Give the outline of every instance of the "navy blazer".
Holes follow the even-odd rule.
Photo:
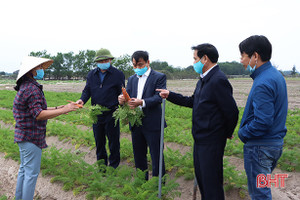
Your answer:
[[[232,95],[232,87],[224,73],[220,70],[219,66],[215,66],[204,78],[199,80],[195,89],[194,93],[191,97],[183,96],[170,91],[170,93],[167,99],[168,100],[176,104],[193,108],[192,129],[192,133],[196,144],[207,143],[217,143],[227,138],[232,136],[238,120],[238,116],[239,112],[235,101]]]
[[[162,73],[155,71],[152,68],[151,71],[146,81],[143,92],[142,97],[143,100],[145,101],[146,107],[143,108],[144,117],[142,120],[142,126],[143,130],[150,131],[157,131],[161,130],[161,117],[162,111],[161,107],[162,99],[156,89],[166,88],[166,75]],[[129,95],[132,99],[137,97],[138,83],[138,78],[136,74],[129,77],[127,85],[127,91]]]

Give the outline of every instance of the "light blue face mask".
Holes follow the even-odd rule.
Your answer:
[[[33,77],[35,78],[34,79],[38,80],[42,80],[44,76],[44,70],[43,69],[39,69],[37,70],[36,71],[37,75]]]
[[[107,70],[110,66],[110,62],[106,63],[97,63],[97,67],[103,70]]]
[[[146,65],[145,67],[140,69],[141,68],[135,68],[134,71],[138,76],[142,76],[145,72],[146,74],[146,72],[148,69],[148,68]]]
[[[204,65],[201,61],[201,58],[199,62],[198,60],[198,62],[193,64],[194,69],[197,73],[202,74],[203,74],[203,69]]]
[[[252,57],[251,58],[248,65],[247,64],[247,69],[246,70],[250,72],[251,75],[255,70],[256,68],[256,63],[255,66],[252,68],[250,65],[250,64]]]

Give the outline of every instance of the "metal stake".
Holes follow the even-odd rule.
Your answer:
[[[159,191],[158,198],[161,199],[162,180],[162,172],[163,156],[163,149],[164,133],[164,126],[165,110],[165,103],[166,99],[162,99],[162,104],[163,102],[162,108],[161,125],[161,130],[160,147],[160,152],[159,169]]]
[[[193,194],[193,200],[196,200],[197,198],[197,187],[198,183],[197,185],[197,180],[195,176],[194,181]]]

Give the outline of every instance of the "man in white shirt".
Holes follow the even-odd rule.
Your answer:
[[[135,164],[136,168],[146,171],[148,169],[147,158],[147,149],[149,145],[152,162],[152,176],[158,176],[159,172],[159,160],[161,128],[161,114],[162,112],[161,107],[162,99],[156,89],[162,88],[166,88],[166,75],[158,72],[150,68],[150,64],[148,52],[144,51],[136,51],[131,57],[135,74],[128,78],[127,91],[131,99],[129,102],[129,107],[134,108],[140,106],[144,113],[144,117],[142,120],[142,126],[129,126],[132,133],[132,141]],[[119,95],[119,103],[122,105],[125,101],[123,95]],[[163,176],[165,173],[165,166],[163,161]],[[148,172],[146,172],[146,180],[148,180]]]

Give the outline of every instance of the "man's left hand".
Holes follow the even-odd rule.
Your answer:
[[[131,98],[131,99],[128,103],[131,109],[133,109],[139,106],[142,106],[143,105],[143,101],[141,99]]]

